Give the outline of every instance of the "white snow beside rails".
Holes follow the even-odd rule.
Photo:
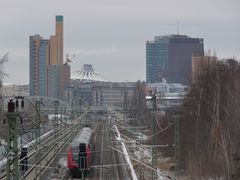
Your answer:
[[[116,125],[114,125],[114,129],[115,128],[118,135],[116,138],[116,140],[121,141],[122,149],[125,156],[125,158],[130,168],[131,172],[131,173],[133,180],[138,180],[138,179],[132,164],[127,151],[125,145],[122,141],[120,134]]]
[[[159,169],[155,169],[146,164],[144,163],[146,162],[141,162],[141,160],[146,159],[148,163],[148,164],[152,162],[152,159],[150,150],[146,148],[139,148],[139,150],[134,150],[134,154],[136,155],[136,159],[135,160],[141,164],[152,170],[158,171],[157,172],[157,179],[160,180],[166,180],[175,179],[167,172],[163,172]],[[124,156],[125,154],[126,159],[128,158],[131,164],[130,158],[135,159],[130,156],[129,156],[125,147],[124,140],[122,139],[121,138],[120,133],[117,128],[115,124],[114,126],[118,135],[116,138],[117,141],[121,141],[123,152]],[[131,171],[132,169],[134,172],[135,173],[134,169],[132,167]],[[134,144],[135,144],[134,140],[133,143]],[[130,165],[129,167],[131,168]],[[125,148],[125,151],[124,149]]]

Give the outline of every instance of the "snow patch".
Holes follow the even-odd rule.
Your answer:
[[[114,129],[115,128],[118,135],[116,138],[118,141],[121,141],[121,144],[124,155],[128,165],[130,167],[132,178],[134,180],[138,180],[138,179],[132,164],[127,151],[125,145],[121,140],[121,138],[120,134],[116,125],[114,125]]]

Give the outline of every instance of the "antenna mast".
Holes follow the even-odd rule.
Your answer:
[[[179,20],[177,20],[177,35],[179,35]]]

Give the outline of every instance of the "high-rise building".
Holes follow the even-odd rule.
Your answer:
[[[63,53],[63,16],[59,15],[57,17],[56,15],[55,35],[50,36],[50,39],[44,39],[39,35],[30,36],[30,78],[30,96],[48,96],[59,97],[63,95],[63,91],[66,86],[70,84],[70,66],[66,63],[64,63]]]
[[[66,63],[62,65],[60,65],[60,72],[59,70],[60,74],[59,89],[59,93],[62,97],[63,96],[65,87],[70,85],[70,66]]]
[[[55,35],[50,36],[50,64],[57,64],[62,65],[63,63],[63,16],[59,15],[57,17],[56,15],[55,30]]]
[[[47,94],[47,69],[49,53],[49,41],[45,39],[44,39],[39,35],[33,35],[35,36],[30,36],[30,72],[29,76],[30,82],[30,96],[38,95],[41,96],[46,96]]]
[[[53,97],[57,97],[55,98],[59,97],[59,80],[60,82],[59,73],[59,66],[61,66],[56,64],[54,65],[49,65],[48,68],[48,82],[49,86],[48,87],[48,96]]]
[[[63,16],[59,15],[57,16],[56,17],[56,21],[55,34],[57,38],[57,45],[58,59],[58,63],[56,63],[62,65],[63,63],[63,58],[64,60],[63,56],[64,52],[62,51],[64,51],[63,46]]]
[[[63,96],[64,90],[66,86],[70,85],[70,66],[66,63],[62,65],[60,65],[56,64],[48,66],[48,85],[49,83],[48,90],[48,96],[52,97],[56,97],[57,98],[61,96]]]
[[[183,35],[167,35],[165,36],[156,36],[153,41],[147,41],[146,46],[146,79],[147,83],[152,83],[161,82],[164,77],[168,81],[166,82],[175,83],[186,84],[190,84],[191,80],[191,66],[192,68],[191,61],[192,55],[196,54],[200,54],[200,55],[204,54],[204,50],[203,39],[199,38],[193,38]]]
[[[55,35],[51,35],[50,38],[49,42],[50,46],[49,49],[50,47],[50,55],[49,64],[56,64],[58,63],[57,48],[57,37]]]

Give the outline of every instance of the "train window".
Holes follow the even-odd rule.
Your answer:
[[[72,146],[72,159],[74,163],[78,163],[78,147],[76,146]]]
[[[79,164],[80,170],[85,170],[86,166],[86,157],[82,156],[80,156],[79,159]]]

